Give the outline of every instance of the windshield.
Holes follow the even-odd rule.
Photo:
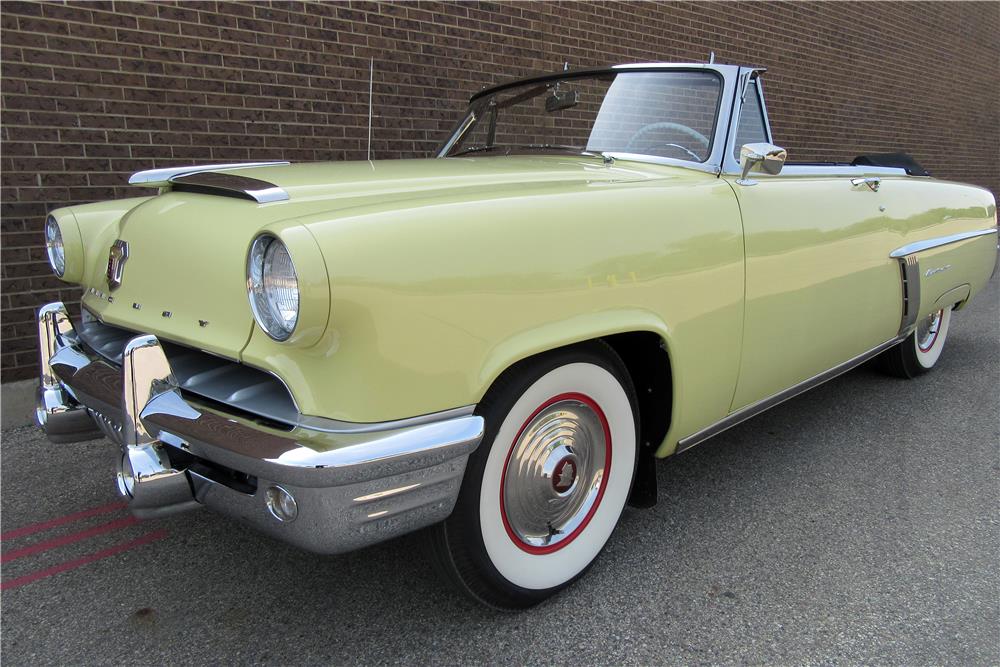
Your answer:
[[[536,151],[605,152],[633,153],[703,162],[710,156],[722,85],[721,78],[711,72],[671,71],[627,71],[530,83],[502,90],[475,100],[468,114],[452,136],[446,157],[481,154],[512,154]]]

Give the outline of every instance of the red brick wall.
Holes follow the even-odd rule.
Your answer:
[[[1000,3],[624,3],[608,2],[376,3],[96,2],[61,4],[3,0],[2,14],[2,286],[0,290],[2,380],[15,380],[36,374],[33,310],[51,299],[75,300],[77,291],[52,278],[44,258],[41,228],[46,212],[57,206],[135,194],[123,185],[129,173],[143,168],[212,161],[283,159],[302,161],[364,158],[369,57],[375,58],[375,157],[427,156],[471,93],[484,84],[541,70],[648,60],[704,61],[712,49],[720,62],[768,66],[765,83],[776,142],[788,148],[791,160],[848,160],[860,152],[908,150],[938,176],[976,183],[1000,192],[1000,37]]]

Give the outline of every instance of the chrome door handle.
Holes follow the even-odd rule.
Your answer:
[[[881,183],[881,179],[877,177],[867,177],[863,178],[855,178],[851,180],[851,185],[855,187],[862,185],[866,185],[874,192],[878,191]]]

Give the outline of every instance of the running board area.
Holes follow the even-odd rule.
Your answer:
[[[732,413],[721,420],[679,441],[675,453],[680,453],[744,421],[855,368],[900,342],[906,336],[899,336],[885,342],[866,352],[826,371],[793,386]]]

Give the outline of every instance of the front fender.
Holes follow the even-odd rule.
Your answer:
[[[730,186],[711,175],[663,167],[662,178],[638,183],[553,184],[528,191],[472,194],[345,211],[315,222],[301,219],[320,245],[330,279],[330,323],[320,343],[307,347],[280,344],[255,331],[243,354],[243,362],[273,371],[287,383],[302,413],[353,422],[377,422],[414,416],[477,403],[505,367],[544,350],[616,333],[647,330],[660,336],[668,347],[676,390],[668,442],[724,417],[736,382],[743,317],[743,241],[741,220]]]

